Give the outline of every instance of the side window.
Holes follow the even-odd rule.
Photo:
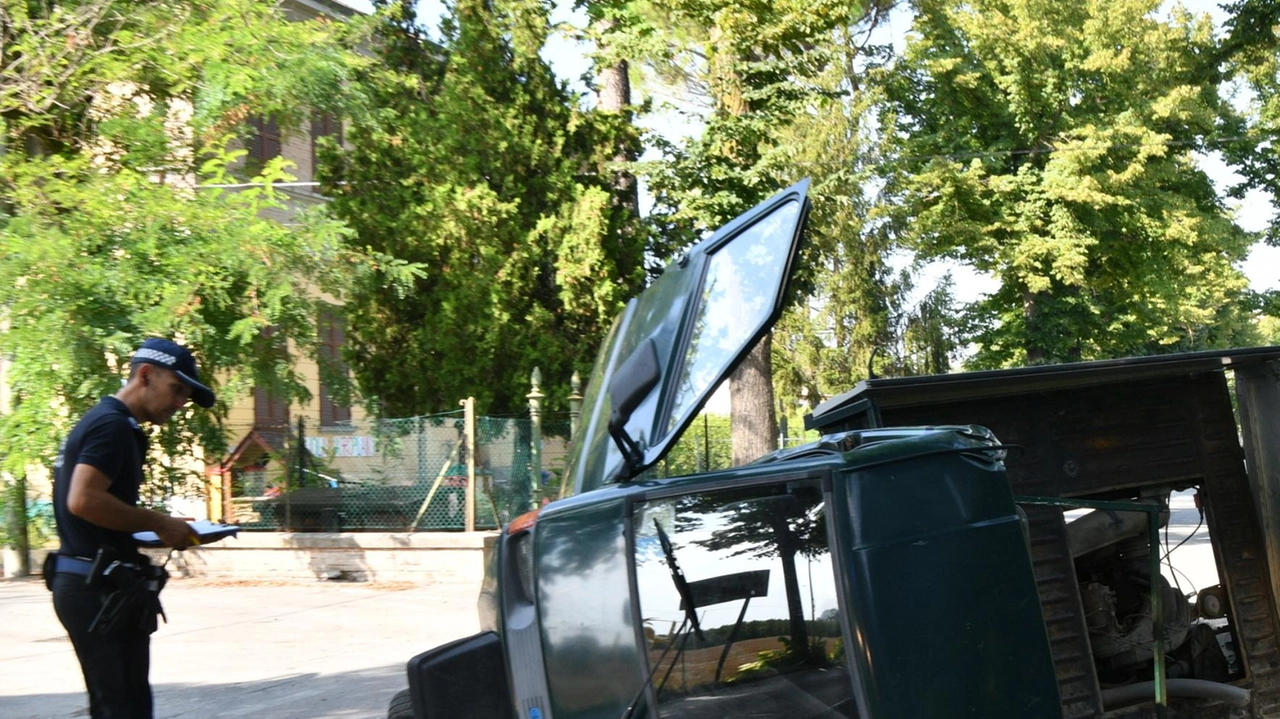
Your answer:
[[[287,427],[289,423],[288,403],[283,399],[275,395],[268,389],[260,387],[253,387],[254,421],[255,428],[272,428]]]
[[[289,403],[286,397],[272,387],[254,386],[253,391],[255,429],[278,429],[289,425]],[[255,341],[255,351],[262,357],[270,356],[280,363],[287,363],[289,359],[287,347],[281,335],[277,335],[277,328],[273,326],[262,329]]]
[[[245,141],[249,159],[262,163],[280,155],[282,151],[282,139],[279,126],[275,119],[259,116],[255,116],[249,119],[249,124],[252,130],[252,135]]]
[[[645,502],[633,513],[634,571],[649,675],[660,717],[750,716],[760,718],[857,717],[841,632],[835,578],[827,537],[827,523],[822,492],[817,484],[805,482],[706,492]]]
[[[319,398],[321,426],[333,427],[349,425],[351,420],[351,409],[349,405],[338,401],[331,386],[331,379],[336,376],[346,377],[349,369],[342,360],[341,349],[345,341],[345,320],[335,307],[321,312],[318,326],[319,340],[320,377]]]
[[[335,115],[328,113],[315,112],[311,121],[311,146],[312,178],[317,174],[315,169],[318,165],[317,151],[319,147],[318,142],[322,137],[332,137],[337,146],[341,147],[343,143],[342,123]]]

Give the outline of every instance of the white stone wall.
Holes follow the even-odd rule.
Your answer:
[[[198,547],[175,554],[168,564],[171,576],[234,581],[335,581],[472,584],[478,591],[483,575],[483,550],[485,537],[495,536],[494,532],[372,533],[289,533],[244,532],[207,547]],[[153,555],[162,563],[167,552],[160,550]]]

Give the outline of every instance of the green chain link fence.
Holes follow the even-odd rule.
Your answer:
[[[665,458],[649,471],[649,477],[671,477],[732,468],[732,431],[730,416],[705,413],[697,417],[675,444]],[[783,448],[795,447],[815,440],[820,436],[816,431],[793,431],[803,426],[803,419],[793,418],[782,424],[778,447]]]
[[[352,423],[331,427],[309,427],[305,422],[270,429],[248,428],[230,460],[226,519],[251,530],[322,531],[421,531],[465,529],[466,521],[469,452],[474,451],[476,486],[474,498],[475,529],[494,529],[558,493],[569,437],[569,419],[552,416],[543,421],[539,477],[532,476],[533,421],[519,417],[477,417],[474,450],[468,446],[464,415],[461,411],[413,418]]]
[[[517,516],[559,496],[569,449],[570,421],[568,413],[542,415],[540,453],[533,457],[534,422],[528,417],[476,417],[474,451],[467,446],[464,413],[459,411],[413,418],[347,423],[322,428],[305,422],[282,426],[229,426],[229,434],[239,440],[224,460],[222,511],[212,510],[212,518],[239,523],[247,531],[447,531],[465,529],[469,452],[475,452],[475,529],[496,529]],[[706,415],[698,417],[660,464],[651,471],[651,476],[673,476],[730,468],[731,430],[728,416]],[[50,503],[41,491],[27,496],[28,524],[52,534]],[[782,446],[795,446],[813,437],[784,437]],[[197,492],[184,500],[193,508],[206,502]],[[0,518],[13,512],[13,506],[4,506]]]

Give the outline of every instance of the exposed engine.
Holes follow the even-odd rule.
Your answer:
[[[1117,686],[1151,679],[1155,630],[1152,608],[1153,589],[1159,592],[1168,678],[1186,678],[1225,682],[1237,677],[1238,670],[1228,656],[1231,641],[1229,619],[1224,615],[1221,588],[1210,588],[1189,597],[1162,575],[1152,583],[1146,513],[1093,510],[1068,523],[1067,532],[1078,581],[1092,653],[1099,681],[1103,686]],[[1168,523],[1169,491],[1158,497],[1145,497],[1142,501],[1159,503],[1161,528]],[[1163,560],[1167,562],[1168,549],[1159,548]]]

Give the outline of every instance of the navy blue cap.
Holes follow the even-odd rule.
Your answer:
[[[215,401],[215,396],[211,389],[200,382],[198,370],[194,357],[188,349],[170,340],[159,338],[153,338],[145,341],[132,358],[131,365],[142,364],[151,364],[173,371],[181,381],[192,389],[192,398],[195,403],[206,408],[212,407]]]

